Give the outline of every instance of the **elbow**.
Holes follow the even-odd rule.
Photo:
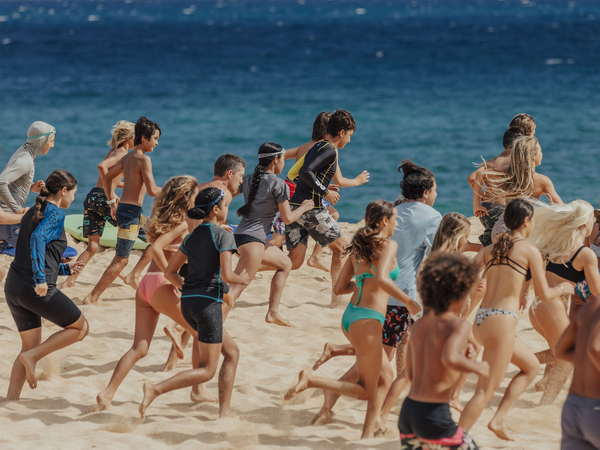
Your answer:
[[[595,360],[599,360],[600,358],[600,339],[594,339],[590,344],[588,347],[587,351],[587,355],[589,359],[593,361]]]
[[[441,361],[444,366],[449,367],[454,367],[457,363],[458,359],[456,355],[450,354],[445,354],[445,353],[441,355]]]

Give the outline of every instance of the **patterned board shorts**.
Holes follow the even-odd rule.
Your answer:
[[[414,321],[410,315],[407,308],[403,306],[393,305],[388,305],[382,332],[382,340],[384,345],[393,347],[397,347],[399,343],[403,341],[407,335],[407,332],[410,326],[414,324]]]
[[[111,216],[110,206],[106,203],[107,199],[103,189],[102,188],[94,187],[87,195],[84,201],[83,234],[84,237],[88,237],[92,235],[102,235],[105,225],[107,221],[114,226],[117,225]]]
[[[286,226],[286,244],[289,251],[301,244],[307,245],[309,235],[320,245],[327,246],[341,237],[341,230],[339,225],[325,208],[315,208],[306,212],[295,222]]]
[[[478,237],[483,246],[488,246],[492,244],[492,232],[495,224],[501,217],[503,213],[505,208],[503,205],[493,204],[489,202],[483,202],[482,205],[484,207],[488,210],[487,215],[480,217],[480,221],[484,227],[484,233]]]

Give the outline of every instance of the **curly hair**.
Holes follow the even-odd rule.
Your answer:
[[[417,279],[417,289],[425,307],[430,308],[438,314],[446,312],[452,303],[463,299],[468,294],[478,277],[479,267],[461,254],[442,252],[436,252],[425,261]]]
[[[393,203],[382,200],[377,200],[367,204],[365,215],[365,226],[361,227],[355,234],[350,245],[347,250],[347,253],[353,254],[357,259],[366,261],[372,263],[374,259],[380,250],[385,240],[377,236],[381,230],[381,223],[383,219],[392,217],[394,213],[394,207]]]
[[[508,127],[515,127],[521,130],[523,135],[530,136],[534,136],[536,126],[536,122],[534,118],[530,115],[526,113],[519,113],[514,116],[511,120]]]
[[[194,177],[187,175],[183,175],[170,178],[163,187],[159,196],[155,199],[152,210],[152,213],[146,228],[149,237],[152,242],[160,236],[172,230],[185,220],[187,211],[190,207],[191,200],[195,193],[198,182]]]

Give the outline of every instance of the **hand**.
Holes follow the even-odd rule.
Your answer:
[[[109,204],[110,208],[110,214],[112,218],[112,219],[116,221],[116,216],[117,204],[116,202]]]
[[[44,297],[47,295],[48,291],[48,285],[45,283],[41,283],[43,284],[36,284],[34,290],[37,296],[38,295],[40,297]]]
[[[78,262],[73,263],[69,265],[71,274],[79,274],[84,267],[86,265],[82,262],[76,261]]]
[[[31,185],[30,191],[33,192],[38,193],[45,187],[45,183],[43,180],[39,180],[37,181]]]
[[[23,208],[17,212],[15,213],[21,215],[22,215],[26,214],[29,208]]]
[[[337,192],[333,190],[328,190],[325,196],[325,198],[330,204],[334,205],[338,202],[340,198],[340,194]]]
[[[233,233],[233,228],[230,226],[226,224],[222,224],[221,227],[227,231],[231,233]]]
[[[474,216],[478,217],[482,217],[487,215],[488,214],[488,210],[485,208],[481,206],[477,206],[474,210]]]
[[[328,190],[330,190],[334,191],[339,192],[340,188],[340,186],[332,183],[328,185]]]
[[[523,312],[527,308],[528,304],[527,298],[528,296],[526,292],[525,294],[520,296],[519,303],[519,312]]]
[[[561,290],[561,295],[567,296],[566,295],[570,296],[574,294],[575,292],[575,287],[569,283],[568,282],[564,282],[560,284]]]
[[[470,341],[469,341],[467,345],[467,347],[465,351],[465,356],[469,359],[476,359],[477,356],[479,352],[479,348],[478,347],[474,342]]]
[[[406,308],[407,306],[408,311],[411,316],[414,316],[418,314],[422,311],[421,305],[412,299],[411,302],[407,303]]]
[[[307,199],[302,202],[300,206],[304,211],[308,211],[314,208],[315,207],[314,202],[312,199]]]
[[[369,182],[370,174],[368,171],[365,170],[360,173],[360,174],[356,176],[354,180],[356,181],[357,185],[361,185],[365,184]]]

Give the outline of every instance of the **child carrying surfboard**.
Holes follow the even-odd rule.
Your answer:
[[[111,167],[103,178],[104,190],[107,198],[106,202],[110,207],[110,216],[117,221],[118,230],[115,256],[90,294],[84,299],[84,303],[97,303],[103,293],[127,265],[130,253],[138,236],[142,211],[142,206],[146,192],[151,196],[155,197],[161,192],[161,188],[155,184],[151,160],[147,153],[151,153],[158,144],[161,133],[159,125],[148,118],[141,116],[135,125],[134,150],[123,157]],[[114,191],[115,187],[113,181],[123,173],[123,197],[119,200]]]
[[[110,150],[103,160],[98,165],[99,176],[96,184],[87,195],[83,204],[84,209],[83,222],[83,237],[88,239],[87,249],[79,257],[76,261],[84,267],[100,249],[100,239],[102,235],[107,221],[116,227],[116,222],[111,216],[111,211],[106,196],[103,179],[111,168],[121,160],[134,145],[134,130],[135,124],[121,119],[112,127],[112,138],[108,143]],[[74,286],[80,272],[68,277],[60,287],[64,288]],[[116,176],[111,182],[113,191],[119,184],[120,179]]]

